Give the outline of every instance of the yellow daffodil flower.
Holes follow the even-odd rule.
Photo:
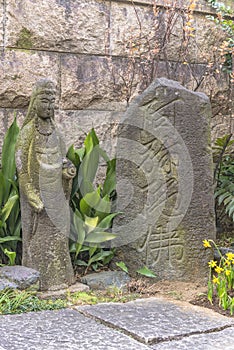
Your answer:
[[[215,268],[215,271],[219,274],[224,271],[224,269],[218,266]]]
[[[219,278],[218,277],[214,277],[212,281],[213,281],[214,284],[220,284]]]
[[[231,273],[231,270],[225,270],[226,277],[227,275],[228,277]]]
[[[211,246],[208,240],[203,240],[203,246],[206,248],[211,248]]]
[[[227,253],[226,254],[228,260],[233,260],[234,258],[234,253],[229,252]]]
[[[208,262],[209,267],[213,268],[217,266],[217,262],[213,260],[212,260]]]

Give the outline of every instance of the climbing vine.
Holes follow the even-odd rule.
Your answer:
[[[234,11],[228,6],[221,2],[217,2],[216,0],[207,0],[210,5],[216,10],[217,16],[207,16],[207,18],[213,21],[217,25],[221,27],[226,34],[225,39],[220,47],[220,52],[223,57],[223,70],[227,71],[231,75],[232,83],[234,78],[233,71],[233,65],[234,43]]]

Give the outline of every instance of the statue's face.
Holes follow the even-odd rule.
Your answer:
[[[35,105],[37,116],[43,119],[53,118],[54,114],[54,108],[55,98],[53,94],[40,94],[42,95],[38,95],[35,101]]]

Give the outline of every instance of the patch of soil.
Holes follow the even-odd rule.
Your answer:
[[[154,296],[157,297],[161,296],[170,300],[179,300],[188,302],[195,305],[211,309],[216,312],[229,317],[234,317],[234,315],[230,316],[230,311],[226,310],[226,311],[219,307],[218,300],[215,296],[212,305],[207,299],[207,287],[199,283],[186,282],[174,281],[159,281],[155,283],[148,279],[143,278],[136,280],[132,280],[129,285],[129,292],[138,294],[142,297],[150,297]]]

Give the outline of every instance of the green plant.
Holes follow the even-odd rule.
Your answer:
[[[205,248],[212,248],[212,245],[218,251],[220,258],[219,262],[212,260],[208,263],[210,269],[208,285],[208,292],[207,297],[211,304],[213,303],[214,293],[215,291],[219,302],[219,306],[226,310],[230,309],[230,314],[233,315],[234,311],[234,253],[228,252],[224,257],[221,253],[216,244],[213,240],[204,240],[203,244]]]
[[[14,264],[16,258],[17,244],[21,239],[20,236],[21,227],[18,182],[16,173],[15,156],[15,146],[19,130],[15,117],[14,121],[8,130],[5,136],[2,149],[1,161],[0,178],[0,250],[1,248],[0,257],[0,263],[7,263]]]
[[[73,145],[68,150],[67,156],[73,163],[76,167],[76,176],[73,181],[70,204],[73,211],[72,230],[73,241],[70,246],[70,251],[73,255],[75,264],[84,266],[88,269],[91,266],[95,271],[100,266],[108,264],[112,258],[114,254],[113,250],[106,249],[100,246],[102,243],[114,239],[115,235],[108,231],[111,227],[113,219],[118,213],[112,213],[112,203],[116,196],[115,185],[116,187],[115,170],[115,159],[110,160],[107,156],[104,150],[100,147],[98,138],[93,128],[87,136],[84,142],[84,147],[80,149],[75,149]],[[104,160],[107,166],[105,179],[102,184],[95,184],[99,167],[100,158]]]
[[[8,289],[4,289],[6,290],[0,291],[0,314],[12,314],[28,312],[35,311],[49,310],[53,310],[60,309],[66,307],[67,301],[58,299],[53,301],[51,300],[42,300],[37,297],[35,292],[23,291]]]
[[[143,267],[137,270],[136,272],[141,275],[146,277],[155,278],[156,276],[148,267],[144,266]],[[125,263],[121,261],[122,262],[116,262],[116,266],[117,266],[125,272],[128,273],[128,268]]]
[[[217,199],[217,206],[223,206],[226,214],[234,221],[234,159],[233,150],[234,140],[231,140],[232,135],[226,135],[223,137],[217,139],[213,148],[214,156],[214,160],[216,164],[214,176],[216,184],[215,192],[215,196]]]
[[[231,74],[233,73],[232,60],[232,55],[234,48],[234,22],[233,18],[234,16],[234,12],[231,8],[230,6],[226,6],[223,2],[221,2],[214,0],[207,0],[210,5],[216,10],[217,14],[217,16],[207,16],[208,19],[212,20],[215,24],[220,26],[222,29],[227,35],[227,37],[223,44],[220,48],[222,54],[224,58],[223,65],[223,70],[226,71]]]
[[[113,287],[109,289],[104,291],[96,291],[80,292],[72,293],[68,292],[67,295],[68,305],[72,306],[75,305],[93,304],[111,302],[125,302],[136,299],[139,296],[135,294],[131,293],[125,293],[120,289],[116,287]]]
[[[142,275],[146,277],[155,278],[156,276],[150,269],[145,266],[144,266],[136,271],[137,273]]]

